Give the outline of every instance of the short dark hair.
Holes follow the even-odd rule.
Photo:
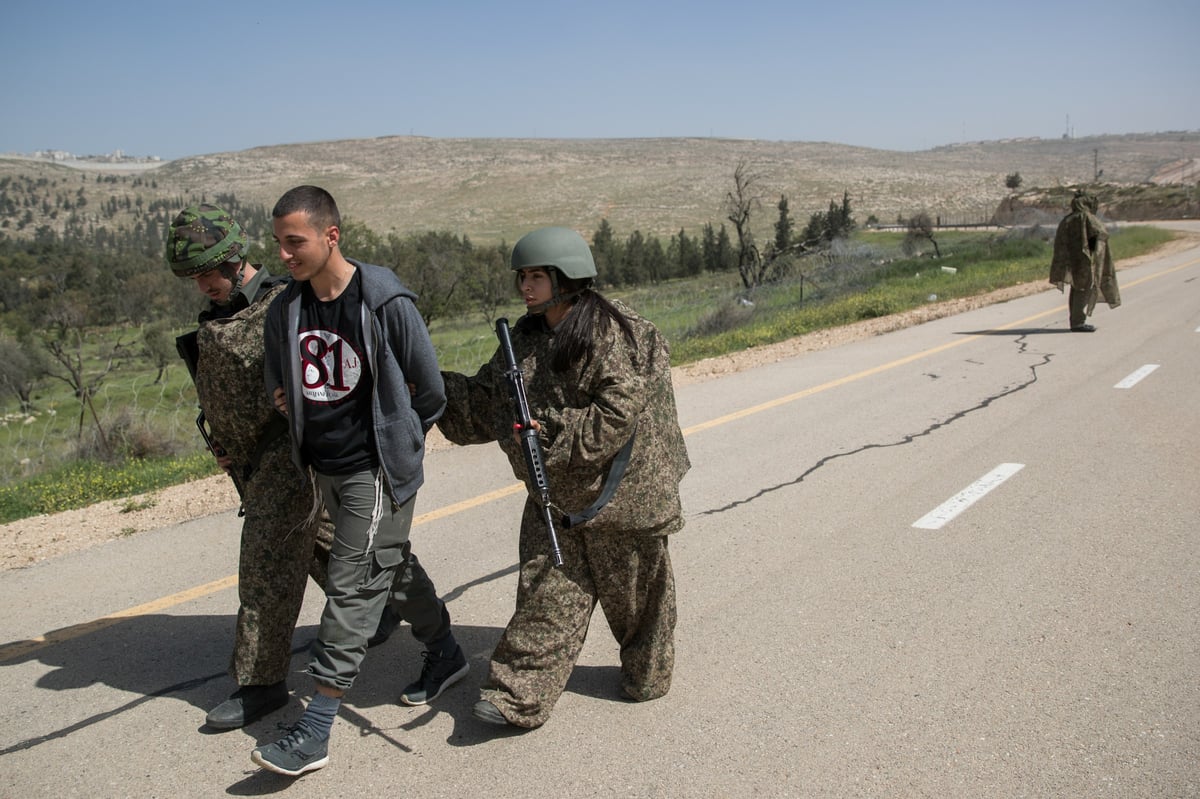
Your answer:
[[[340,214],[333,198],[326,190],[316,186],[305,185],[290,189],[276,203],[272,211],[272,217],[278,219],[296,212],[303,212],[307,215],[312,226],[319,230],[341,226]]]

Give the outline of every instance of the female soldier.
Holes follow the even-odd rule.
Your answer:
[[[592,287],[597,271],[588,244],[570,228],[550,227],[530,232],[515,245],[510,263],[527,310],[510,333],[516,361],[523,374],[529,406],[544,454],[546,477],[557,510],[587,518],[599,503],[611,470],[621,482],[595,517],[559,527],[563,566],[555,568],[536,485],[531,482],[513,422],[505,358],[500,350],[472,377],[444,371],[448,406],[437,424],[450,441],[464,445],[496,440],[529,490],[519,536],[520,570],[516,609],[492,656],[489,673],[473,713],[486,722],[532,728],[544,724],[566,684],[584,642],[593,608],[598,601],[620,647],[621,691],[626,698],[645,702],[668,692],[673,669],[676,608],[667,537],[684,526],[678,485],[690,465],[677,417],[667,344],[654,325],[617,301],[609,301]]]

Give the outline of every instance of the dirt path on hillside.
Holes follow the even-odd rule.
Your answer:
[[[82,550],[103,542],[238,508],[238,496],[227,476],[219,475],[130,498],[103,502],[83,509],[33,517],[0,526],[0,570],[26,567],[44,559]],[[904,313],[858,322],[844,327],[811,333],[791,340],[673,368],[674,386],[679,387],[870,337],[997,303],[1052,289],[1042,281],[1003,289],[981,296],[936,302]],[[1181,234],[1179,238],[1152,254],[1120,262],[1119,270],[1196,245],[1200,237]],[[431,432],[427,448],[432,452],[452,446],[435,430]]]

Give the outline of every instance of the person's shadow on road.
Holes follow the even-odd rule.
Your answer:
[[[229,696],[236,687],[227,670],[236,622],[236,614],[206,615],[149,614],[122,618],[106,618],[48,632],[38,639],[0,643],[0,667],[36,661],[52,668],[35,682],[36,689],[63,692],[79,691],[99,683],[136,697],[121,705],[100,710],[61,729],[40,732],[8,745],[0,755],[36,747],[119,715],[155,699],[182,700],[195,708],[196,730],[202,733],[216,732],[203,725],[206,713]],[[420,674],[422,645],[413,638],[408,624],[399,625],[389,640],[370,650],[342,715],[363,728],[371,723],[353,710],[396,704],[402,688]],[[458,705],[447,707],[439,700],[442,709],[470,716],[470,703],[456,697],[477,694],[474,690],[486,675],[487,660],[503,629],[497,626],[465,626],[455,622],[454,632],[473,668],[454,691]],[[244,728],[245,734],[264,740],[274,733],[278,720],[299,718],[304,698],[311,697],[312,681],[300,674],[288,678],[293,697],[288,706]],[[294,632],[291,672],[303,671],[309,649],[317,633],[316,625],[301,625]],[[449,601],[472,586],[515,573],[515,565],[452,590],[446,597]]]

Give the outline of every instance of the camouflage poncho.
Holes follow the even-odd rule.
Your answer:
[[[263,325],[269,301],[287,285],[280,282],[248,307],[227,318],[210,320],[200,325],[198,334],[199,360],[195,384],[200,405],[204,410],[216,441],[222,445],[234,463],[242,467],[255,465],[265,445],[264,437],[286,435],[286,426],[263,389]]]
[[[531,414],[542,426],[541,435],[552,501],[564,513],[577,513],[591,504],[600,493],[610,464],[636,427],[636,437],[627,471],[611,502],[585,526],[588,531],[619,531],[663,535],[679,530],[683,525],[678,485],[690,465],[677,417],[667,344],[655,326],[618,302],[613,303],[635,330],[635,348],[614,324],[605,340],[596,342],[593,358],[556,373],[549,366],[555,335],[540,316],[524,316],[512,330],[513,350],[523,373]],[[497,441],[510,460],[514,472],[532,492],[522,453],[513,435],[513,411],[500,350],[472,377],[444,371],[448,405],[437,425],[451,442],[469,444]]]
[[[1111,308],[1116,308],[1121,302],[1112,259],[1108,246],[1108,233],[1106,227],[1095,215],[1098,205],[1095,197],[1078,193],[1072,200],[1070,213],[1062,219],[1056,231],[1049,282],[1062,289],[1064,285],[1071,285],[1075,291],[1091,292],[1085,312],[1090,315],[1095,305],[1097,292]]]
[[[244,485],[244,521],[241,534],[238,575],[239,608],[230,670],[240,685],[269,685],[285,679],[290,668],[292,639],[309,575],[324,587],[333,529],[327,514],[321,513],[315,486],[297,472],[291,461],[286,424],[270,403],[263,386],[263,320],[271,299],[288,284],[280,282],[240,298],[239,304],[255,297],[247,306],[227,317],[212,310],[204,315],[197,334],[199,356],[195,378],[196,392],[215,439],[233,460],[232,470]]]

